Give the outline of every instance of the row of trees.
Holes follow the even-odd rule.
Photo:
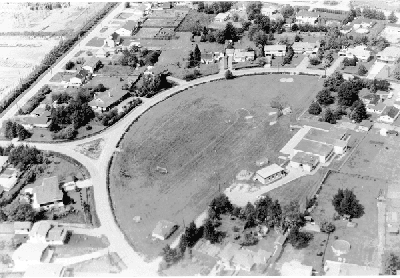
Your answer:
[[[19,110],[19,114],[28,114],[32,112],[46,97],[50,92],[51,94],[51,89],[47,86],[49,85],[45,85],[44,87],[40,89],[38,93],[28,101],[24,107]]]
[[[198,67],[200,65],[201,61],[201,52],[197,44],[195,45],[194,51],[190,51],[188,60],[189,62],[188,68]]]
[[[134,46],[129,49],[126,49],[122,51],[122,56],[119,60],[119,63],[123,66],[129,66],[133,68],[135,68],[138,66],[150,65],[154,65],[158,60],[158,58],[161,53],[160,51],[151,51],[145,48],[141,50],[138,47]]]
[[[30,137],[31,135],[31,133],[27,130],[20,124],[15,122],[9,121],[8,120],[5,124],[5,137],[8,139],[18,138],[20,140],[24,140]]]
[[[203,12],[209,14],[213,14],[224,13],[230,10],[233,4],[233,2],[226,1],[216,2],[205,2],[201,1],[199,2],[198,3],[198,12]]]

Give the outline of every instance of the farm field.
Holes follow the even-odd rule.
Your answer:
[[[273,162],[277,161],[280,150],[292,135],[288,125],[303,110],[322,84],[317,77],[305,76],[293,76],[294,83],[278,82],[283,75],[263,75],[237,78],[229,81],[217,81],[190,89],[164,101],[144,114],[131,128],[120,145],[122,151],[116,155],[110,170],[110,193],[117,221],[136,250],[150,257],[157,256],[166,243],[171,243],[174,238],[161,242],[153,241],[150,234],[158,221],[163,219],[173,221],[182,226],[184,221],[188,223],[204,211],[211,199],[218,194],[218,186],[222,191],[227,187],[241,169],[254,168],[256,159],[267,156]],[[290,115],[281,117],[274,126],[265,121],[268,117],[268,111],[271,101],[276,101],[284,105],[290,104],[294,112]],[[168,174],[162,174],[157,171],[157,166],[167,168]],[[141,223],[134,223],[132,218],[137,215],[142,217]],[[251,124],[244,122],[244,116],[253,116]]]
[[[378,211],[376,199],[379,195],[380,190],[387,191],[387,185],[385,181],[356,175],[337,173],[331,173],[324,184],[317,200],[318,204],[312,215],[316,222],[319,223],[324,220],[332,221],[337,228],[330,236],[327,251],[324,259],[338,261],[331,248],[331,246],[336,237],[349,242],[351,246],[349,253],[341,256],[346,259],[346,262],[361,265],[368,265],[372,267],[377,267],[379,263],[378,250],[379,241],[378,238]],[[364,206],[364,214],[359,218],[352,219],[354,223],[358,223],[356,228],[350,228],[346,226],[348,221],[342,220],[333,220],[333,215],[336,213],[332,204],[333,197],[340,188],[345,189],[352,189],[360,203]]]

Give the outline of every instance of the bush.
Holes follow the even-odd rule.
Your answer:
[[[318,65],[322,62],[316,57],[313,57],[309,59],[310,64],[314,66],[317,65]]]
[[[318,115],[322,112],[322,108],[320,106],[317,102],[312,102],[308,110],[309,113],[313,115]]]
[[[361,76],[367,75],[366,74],[368,71],[364,65],[362,64],[360,64],[358,68],[358,74]]]
[[[77,130],[75,129],[73,125],[70,125],[68,126],[56,133],[52,133],[52,138],[55,139],[70,139],[68,140],[75,138],[77,134]]]
[[[320,225],[320,229],[321,231],[326,233],[330,233],[334,232],[336,228],[334,224],[333,223],[326,221],[322,221]]]
[[[229,70],[228,69],[225,73],[225,79],[230,80],[228,79],[233,79],[234,77],[231,71]]]
[[[357,60],[357,58],[346,58],[348,57],[344,58],[343,63],[344,66],[356,66]]]
[[[65,66],[66,71],[67,70],[71,70],[75,65],[75,63],[71,61],[68,61]]]

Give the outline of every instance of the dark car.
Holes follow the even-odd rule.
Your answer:
[[[398,136],[398,132],[395,130],[388,130],[387,133],[388,136]]]

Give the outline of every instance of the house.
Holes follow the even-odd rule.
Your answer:
[[[65,178],[63,186],[66,191],[75,190],[76,186],[76,177],[71,175],[69,175]]]
[[[247,51],[243,49],[234,49],[233,60],[234,62],[238,62],[253,61],[255,56],[254,51]]]
[[[34,187],[32,192],[33,194],[33,202],[32,207],[36,209],[45,208],[49,208],[55,206],[63,206],[63,192],[60,190],[59,185],[58,176],[54,176],[52,177],[43,179],[42,185]]]
[[[164,220],[162,220],[158,222],[155,228],[152,233],[152,237],[162,240],[166,240],[168,238],[178,229],[178,225],[177,224],[170,221]]]
[[[100,48],[96,53],[96,55],[95,53],[96,57],[101,58],[105,58],[109,56],[109,54],[104,48]]]
[[[400,35],[400,25],[391,23],[387,23],[384,30],[385,33],[390,36],[391,35]]]
[[[94,99],[87,104],[94,110],[98,112],[102,112],[107,111],[111,109],[115,106],[117,105],[129,95],[129,91],[127,90],[123,90],[121,86],[117,86],[115,87],[110,89],[103,92],[99,92],[95,93]]]
[[[299,24],[309,24],[313,25],[318,23],[319,15],[319,14],[315,12],[306,11],[302,10],[304,11],[299,11],[296,15],[296,23]]]
[[[14,226],[15,234],[29,234],[32,228],[32,222],[28,221],[16,221],[15,223],[14,221]]]
[[[378,104],[379,100],[380,100],[380,96],[376,94],[369,94],[362,96],[361,99],[365,105],[372,104],[370,105],[374,105]]]
[[[161,9],[169,9],[173,8],[173,6],[172,2],[163,2],[161,7],[163,8]]]
[[[272,15],[271,14],[270,19],[272,21],[284,21],[284,18],[282,14],[280,13],[276,13]]]
[[[7,192],[13,188],[17,182],[18,180],[17,173],[17,169],[13,168],[6,168],[0,175],[0,186]]]
[[[213,53],[211,52],[206,52],[204,53],[205,52],[201,53],[201,63],[206,64],[214,63],[215,62]]]
[[[275,14],[279,12],[278,11],[275,7],[271,6],[267,7],[262,7],[261,9],[261,13],[262,15],[270,17]]]
[[[399,228],[396,226],[390,225],[392,226],[388,227],[388,231],[390,235],[398,235],[399,233]]]
[[[367,120],[363,120],[360,124],[358,128],[359,131],[362,131],[367,132],[372,128],[373,124],[372,122]]]
[[[255,264],[252,252],[248,250],[244,249],[245,250],[239,250],[239,252],[235,253],[235,254],[232,260],[232,264],[233,264],[238,268],[245,271],[251,271],[251,270],[255,265]]]
[[[381,102],[382,103],[375,104],[377,105],[370,104],[369,103],[366,107],[367,112],[372,113],[378,114],[378,115],[382,114],[383,110],[386,108],[386,104],[385,104]]]
[[[381,101],[384,101],[386,99],[391,99],[393,96],[393,92],[389,91],[385,91],[379,90],[375,93],[380,97]]]
[[[332,146],[335,153],[338,154],[343,154],[347,147],[350,137],[346,129],[336,128],[332,128],[328,131],[320,129],[312,128],[305,134],[304,139],[314,142],[318,142],[327,145]]]
[[[280,271],[281,272],[281,276],[294,276],[292,275],[299,276],[312,276],[312,271],[313,267],[301,264],[299,261],[291,260],[293,261],[283,263],[283,264]]]
[[[86,82],[85,81],[89,79],[89,71],[88,71],[85,69],[81,69],[75,76],[70,79],[70,85],[79,86]]]
[[[109,37],[105,39],[105,45],[113,48],[121,44],[121,38],[119,34],[115,32],[113,32]]]
[[[350,47],[346,48],[339,51],[339,56],[344,56],[348,58],[352,59],[355,57],[364,62],[368,62],[370,60],[371,56],[371,51],[367,50],[367,47],[363,45],[358,45],[360,46]]]
[[[337,13],[323,12],[319,12],[319,23],[322,24],[329,26],[334,25],[340,25],[346,17],[346,15],[345,14]]]
[[[353,25],[353,27],[355,30],[360,29],[369,29],[373,27],[376,23],[376,21],[375,20],[362,17],[360,17],[355,19],[354,19],[351,24]]]
[[[254,180],[258,180],[260,182],[265,185],[277,180],[285,176],[286,174],[285,170],[283,168],[276,164],[272,164],[268,166],[257,171]]]
[[[47,128],[49,127],[51,123],[51,119],[49,116],[43,115],[42,116],[36,117],[22,117],[20,118],[21,122],[21,125],[25,127],[27,129],[31,129],[35,127],[40,128]]]
[[[43,115],[50,116],[50,111],[46,110],[46,104],[44,103],[42,103],[38,105],[30,114],[31,116],[35,116],[38,117]]]
[[[98,59],[100,58],[92,57],[88,59],[87,59],[83,65],[82,68],[88,72],[92,74],[99,68],[102,64],[101,60]]]
[[[68,237],[69,232],[66,228],[58,226],[57,224],[51,223],[47,221],[41,221],[34,223],[29,234],[29,242],[36,243],[44,243],[52,245],[63,245]]]
[[[385,108],[378,119],[378,121],[388,123],[392,123],[396,120],[399,115],[400,111],[399,109],[393,106],[386,106]]]
[[[292,46],[294,52],[302,54],[302,53],[307,54],[316,54],[318,51],[319,46],[315,43],[305,42],[294,42]]]
[[[131,20],[127,20],[125,24],[115,31],[118,35],[125,37],[131,36],[135,29],[136,30],[138,27],[138,22]]]
[[[52,263],[43,263],[39,264],[34,264],[27,267],[24,274],[24,277],[64,277],[66,273],[66,269],[62,264]]]
[[[13,235],[15,234],[15,230],[14,223],[10,222],[3,222],[1,223],[0,224],[0,236],[5,235]]]
[[[48,244],[42,243],[32,243],[26,242],[28,243],[24,243],[17,248],[12,255],[13,260],[15,265],[22,266],[26,266],[34,264],[37,264],[45,262],[49,262],[51,258],[54,251],[50,250]]]
[[[295,155],[299,152],[303,152],[304,153],[313,155],[318,157],[321,163],[325,163],[332,157],[334,153],[333,146],[328,145],[318,142],[314,142],[309,140],[303,139],[293,148]]]
[[[238,253],[241,247],[239,244],[229,242],[224,248],[219,255],[221,262],[227,269],[232,268],[232,261],[235,254]]]
[[[318,157],[311,154],[306,153],[302,152],[298,152],[291,158],[290,162],[290,166],[294,168],[303,168],[305,171],[310,172],[314,170],[318,164],[319,163],[319,159]]]
[[[217,22],[224,22],[229,19],[230,15],[230,13],[228,12],[224,12],[226,13],[221,13],[217,14],[217,16],[213,19]]]
[[[266,45],[264,46],[264,50],[265,56],[269,56],[273,57],[278,56],[285,56],[286,54],[286,45],[281,45],[278,44],[274,45]]]
[[[378,268],[373,267],[369,266],[363,266],[336,261],[326,260],[325,263],[324,268],[325,276],[379,276],[380,274],[380,269]]]
[[[395,63],[400,56],[400,47],[390,46],[384,49],[376,54],[377,60],[383,62],[391,64]]]

